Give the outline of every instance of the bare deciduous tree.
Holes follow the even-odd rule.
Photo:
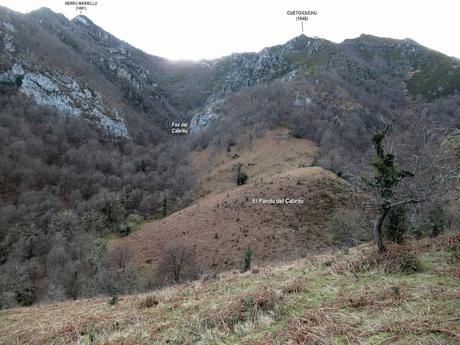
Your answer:
[[[159,268],[158,272],[160,276],[168,280],[172,280],[175,284],[185,279],[190,278],[194,275],[196,266],[195,264],[193,252],[187,245],[176,242],[170,242],[165,247],[160,256],[159,263]]]
[[[126,270],[127,266],[131,263],[134,257],[134,252],[132,248],[128,245],[120,245],[115,248],[109,253],[109,259],[112,264],[118,269],[122,271],[122,272]]]

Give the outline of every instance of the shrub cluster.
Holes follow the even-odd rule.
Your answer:
[[[388,244],[385,252],[381,253],[375,248],[369,248],[361,250],[356,254],[342,260],[338,260],[331,263],[331,269],[335,272],[339,273],[350,272],[355,274],[372,270],[377,270],[386,273],[399,273],[410,274],[421,270],[420,263],[417,254],[414,249],[408,246]]]

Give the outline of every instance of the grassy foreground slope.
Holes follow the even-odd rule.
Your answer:
[[[403,247],[390,247],[389,253],[400,259],[406,271],[416,270],[410,274],[394,271],[389,259],[376,266],[371,265],[372,251],[369,245],[363,245],[346,253],[308,257],[288,264],[262,267],[243,274],[234,271],[209,279],[205,279],[145,294],[121,297],[117,303],[110,305],[107,298],[91,299],[0,311],[0,340],[2,344],[254,344],[460,344],[460,285],[459,258],[460,236],[449,234],[436,239],[413,241]],[[416,254],[420,260],[417,265],[410,259]]]

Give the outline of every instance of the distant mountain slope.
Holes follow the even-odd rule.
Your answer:
[[[319,153],[319,148],[312,142],[306,139],[294,138],[288,129],[282,128],[268,130],[260,137],[254,138],[247,142],[241,143],[231,143],[225,150],[217,150],[211,147],[193,152],[192,157],[194,170],[200,172],[196,179],[195,194],[200,197],[209,194],[234,189],[237,171],[237,166],[241,164],[241,169],[249,176],[249,183],[261,180],[302,167],[308,167],[313,164]]]
[[[168,103],[166,92],[162,89],[161,77],[157,71],[165,61],[146,54],[109,34],[97,26],[84,16],[78,16],[71,21],[45,8],[23,15],[1,7],[0,12],[0,26],[2,30],[3,42],[1,54],[2,60],[0,79],[4,82],[16,83],[19,91],[27,95],[40,104],[49,105],[66,114],[83,117],[117,135],[137,135],[137,132],[148,132],[149,137],[160,136],[168,131],[171,120],[178,120],[178,115],[173,106]]]
[[[358,88],[364,93],[370,93],[371,97],[384,97],[390,102],[398,101],[394,106],[401,107],[407,96],[419,103],[435,101],[444,97],[456,95],[460,92],[460,61],[427,48],[410,39],[400,40],[363,35],[355,39],[350,39],[338,44],[319,38],[312,38],[301,35],[281,45],[265,48],[257,53],[233,54],[216,61],[212,65],[213,71],[213,85],[203,111],[196,114],[191,125],[198,128],[207,126],[209,119],[215,119],[226,112],[216,110],[216,103],[220,107],[226,93],[271,82],[280,78],[288,83],[302,80],[307,84],[318,86],[324,78],[322,74],[326,73],[348,92]],[[356,101],[363,102],[359,97]]]
[[[344,41],[341,45],[347,54],[356,58],[361,63],[374,73],[378,74],[389,73],[393,76],[399,77],[404,81],[411,96],[415,97],[420,96],[428,100],[433,100],[443,97],[460,93],[460,61],[425,47],[410,39],[400,40],[378,37],[367,35],[362,35],[355,39]]]

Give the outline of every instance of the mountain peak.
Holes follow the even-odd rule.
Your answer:
[[[77,24],[81,24],[89,26],[90,25],[94,25],[94,23],[87,17],[83,15],[78,15],[72,19],[72,23],[73,22]]]
[[[26,14],[25,15],[25,16],[29,16],[42,20],[48,20],[46,21],[53,20],[57,20],[61,22],[66,22],[67,18],[61,13],[54,12],[54,11],[47,7],[42,7],[40,8],[32,11]]]
[[[56,13],[49,8],[45,6],[43,7],[41,7],[35,10],[31,11],[31,13],[51,13],[55,14],[53,13]]]
[[[35,15],[56,15],[58,14],[49,8],[47,7],[41,7],[41,8],[31,11],[30,14]]]
[[[296,36],[287,42],[306,42],[311,41],[322,40],[324,39],[315,36],[313,37],[307,36],[303,33],[297,36]]]
[[[288,41],[283,45],[288,51],[293,52],[301,52],[309,54],[316,53],[324,53],[332,48],[334,45],[333,43],[325,39],[317,37],[311,37],[304,35],[306,34],[302,34],[295,37]]]

